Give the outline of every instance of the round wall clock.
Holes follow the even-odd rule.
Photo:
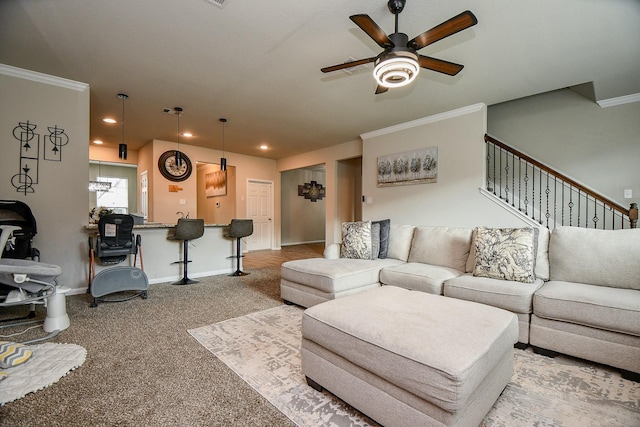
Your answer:
[[[182,160],[180,165],[177,164],[176,159],[176,150],[170,150],[165,152],[159,157],[158,164],[159,169],[162,175],[169,180],[178,182],[186,180],[192,174],[192,165],[190,160],[185,153],[180,152],[180,156]]]

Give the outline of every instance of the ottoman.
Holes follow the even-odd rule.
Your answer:
[[[304,310],[302,323],[302,371],[310,385],[319,390],[324,388],[373,419],[386,426],[472,426],[480,424],[511,378],[513,370],[513,347],[518,337],[518,322],[515,314],[492,306],[389,286],[384,286],[320,304]]]
[[[285,302],[292,303],[305,307],[309,307],[330,300],[380,286],[379,277],[381,268],[405,263],[402,261],[390,258],[371,260],[351,259],[343,258],[337,259],[315,258],[284,262],[281,267],[281,297]]]

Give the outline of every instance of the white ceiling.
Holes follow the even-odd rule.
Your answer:
[[[409,0],[399,19],[399,29],[411,38],[469,8],[478,17],[478,25],[422,49],[419,53],[466,65],[455,78],[423,69],[414,84],[376,96],[370,67],[350,75],[343,71],[323,75],[320,68],[343,62],[348,57],[359,59],[375,56],[382,50],[347,17],[360,13],[368,14],[387,34],[393,32],[394,20],[384,0],[269,0],[225,0],[223,9],[203,0],[1,0],[0,5],[0,63],[89,83],[91,88],[91,139],[101,139],[114,148],[121,140],[121,125],[106,125],[100,120],[106,116],[122,117],[119,91],[130,95],[125,104],[125,140],[133,150],[153,139],[177,140],[177,117],[163,113],[163,108],[182,107],[181,130],[194,132],[194,138],[180,142],[217,149],[222,148],[222,126],[218,119],[225,116],[225,147],[228,151],[276,159],[357,139],[362,133],[480,102],[489,105],[561,88],[593,82],[595,100],[640,93],[640,0],[562,0],[423,1]],[[257,147],[264,142],[272,148],[262,153]]]

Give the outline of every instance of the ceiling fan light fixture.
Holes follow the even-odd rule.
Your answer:
[[[407,51],[400,51],[398,52],[390,52],[379,57],[376,61],[373,73],[375,79],[378,85],[388,88],[393,88],[405,86],[414,81],[418,74],[420,69],[417,54]]]

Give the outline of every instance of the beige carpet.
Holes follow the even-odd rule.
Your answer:
[[[294,422],[299,426],[367,426],[375,423],[326,392],[320,393],[307,386],[301,373],[299,351],[300,339],[301,309],[285,305],[191,330],[190,334]],[[514,374],[511,381],[483,422],[484,427],[513,426],[574,426],[578,427],[629,426],[640,426],[640,384],[623,379],[615,370],[560,356],[553,359],[534,354],[531,350],[515,350]]]

